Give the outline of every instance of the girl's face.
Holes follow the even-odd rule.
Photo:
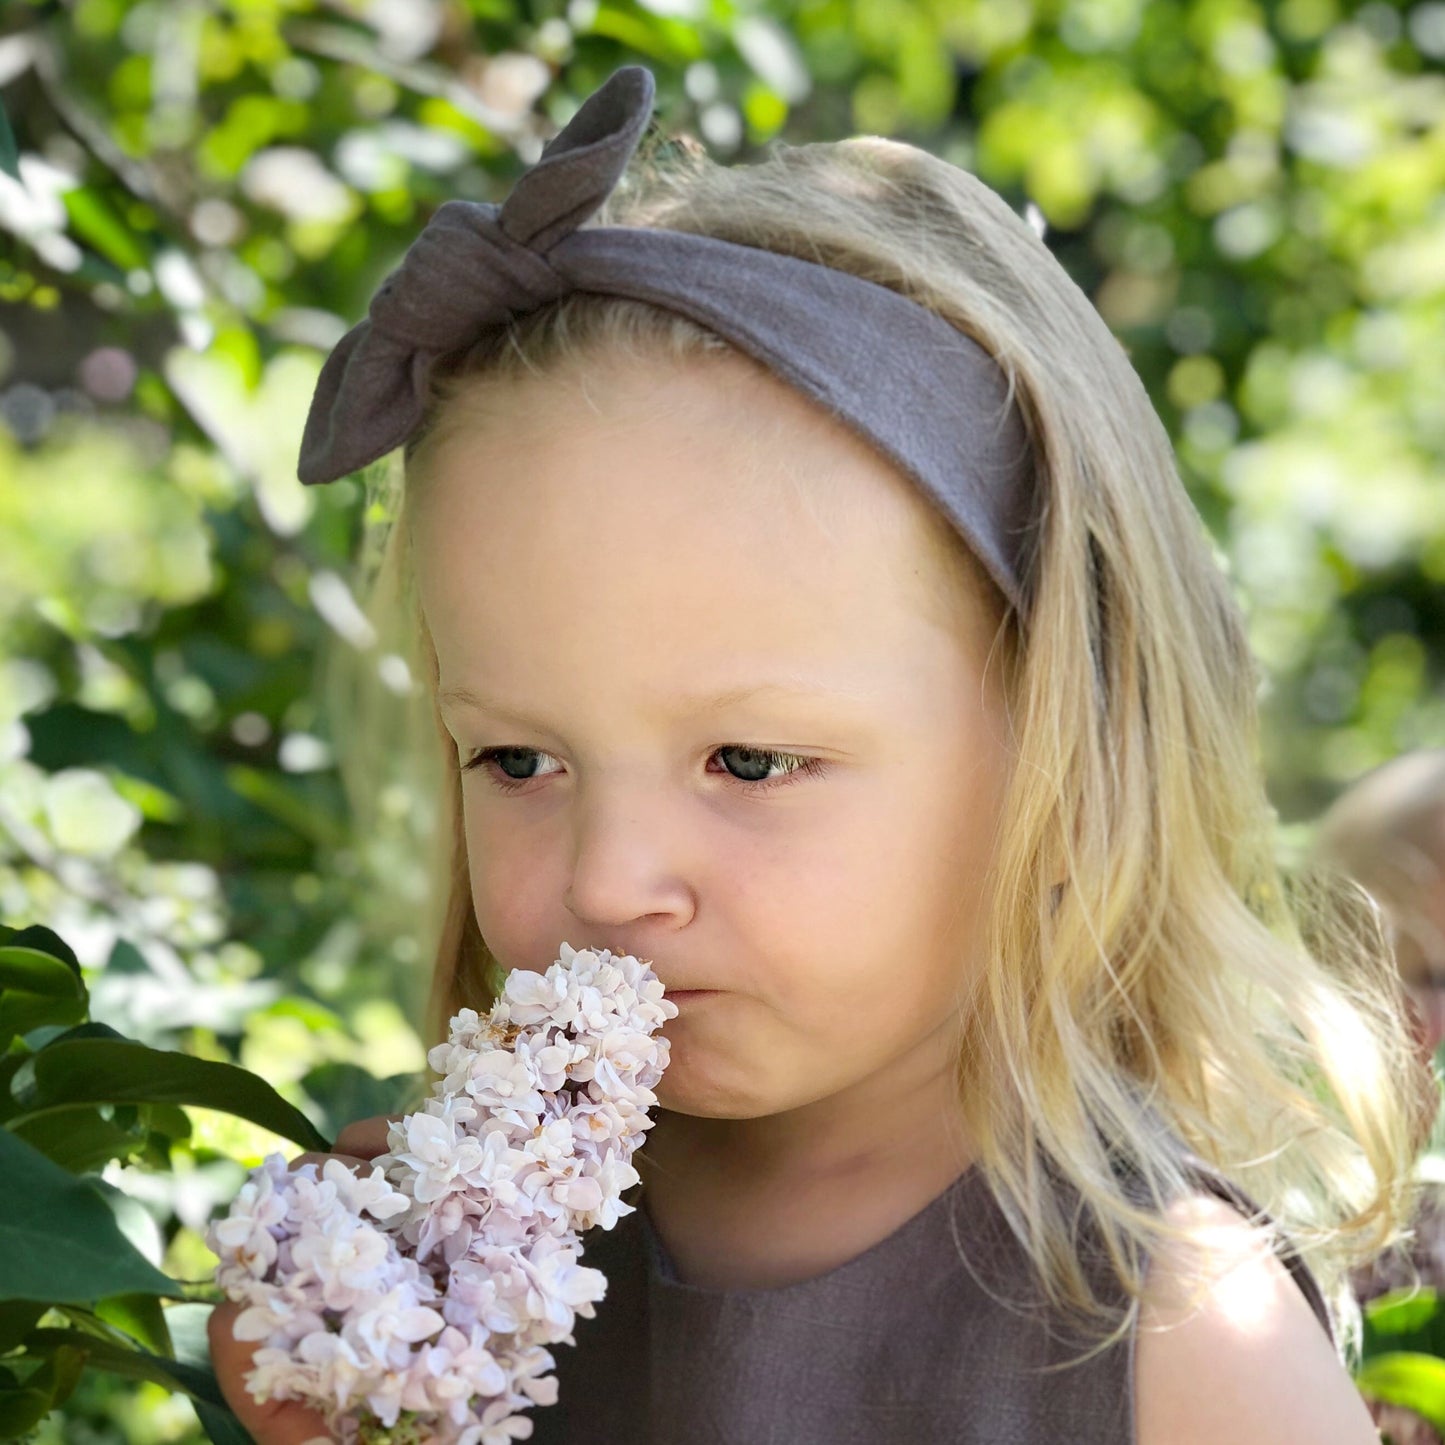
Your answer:
[[[996,621],[931,545],[923,497],[853,433],[753,364],[731,355],[662,365],[628,358],[494,386],[479,417],[442,446],[415,497],[414,542],[421,601],[440,664],[440,708],[459,755],[473,902],[482,937],[501,967],[545,971],[563,942],[649,958],[668,991],[709,988],[663,1028],[673,1051],[658,1097],[666,1110],[726,1120],[774,1115],[945,1056],[982,924],[983,886],[1006,770],[998,664],[983,668]]]

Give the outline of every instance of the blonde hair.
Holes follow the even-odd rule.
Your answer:
[[[793,254],[887,285],[929,307],[986,347],[1012,381],[1034,450],[1038,504],[1026,617],[998,609],[1013,764],[994,860],[991,914],[958,1062],[958,1105],[991,1190],[1054,1307],[1108,1328],[1102,1349],[1135,1323],[1148,1253],[1186,1230],[1161,1218],[1161,1205],[1193,1189],[1156,1119],[1255,1198],[1316,1272],[1338,1327],[1359,1332],[1347,1271],[1395,1242],[1414,1207],[1413,1157],[1422,1137],[1419,1104],[1400,1082],[1418,1073],[1386,941],[1366,894],[1340,874],[1316,868],[1288,877],[1275,852],[1277,818],[1266,797],[1257,736],[1257,669],[1227,576],[1178,475],[1171,442],[1120,343],[1032,229],[976,177],[908,144],[868,137],[776,149],[758,165],[719,167],[692,145],[644,148],[593,224],[669,227]],[[438,445],[469,424],[493,379],[552,371],[615,348],[672,359],[729,349],[718,337],[673,313],[617,297],[574,294],[527,316],[437,371],[426,423],[407,445],[405,486],[391,473],[390,532],[371,607],[401,620],[400,640],[427,685],[418,693],[425,747],[439,750],[441,885],[429,1027],[438,1039],[458,1007],[487,1008],[501,974],[479,933],[470,895],[456,752],[435,712],[436,661],[411,588],[406,498]],[[1078,1247],[1070,1196],[1089,1208],[1110,1268],[1132,1302],[1120,1316],[1093,1288]],[[345,737],[361,799],[371,789],[382,748],[368,753],[360,717]],[[1135,1173],[1142,1195],[1120,1180],[1120,1161]],[[372,734],[394,747],[394,720]]]

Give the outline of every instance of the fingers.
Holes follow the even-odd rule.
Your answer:
[[[389,1127],[392,1121],[403,1119],[404,1115],[399,1113],[391,1116],[377,1116],[355,1121],[345,1126],[336,1139],[334,1148],[369,1159],[386,1152]]]
[[[327,1445],[335,1440],[321,1414],[294,1401],[269,1400],[259,1404],[244,1385],[244,1376],[252,1367],[256,1343],[237,1340],[232,1332],[234,1322],[242,1307],[230,1300],[216,1306],[208,1321],[208,1337],[212,1361],[220,1388],[230,1408],[258,1445]]]

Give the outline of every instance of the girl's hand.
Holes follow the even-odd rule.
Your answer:
[[[331,1445],[335,1438],[329,1431],[321,1414],[294,1401],[271,1400],[259,1404],[245,1387],[244,1377],[252,1368],[258,1341],[238,1341],[233,1334],[233,1323],[244,1307],[226,1299],[212,1312],[207,1326],[211,1356],[220,1388],[230,1408],[258,1445]],[[328,1159],[338,1158],[351,1167],[362,1165],[386,1151],[389,1124],[401,1115],[377,1116],[348,1124],[338,1135],[333,1153],[307,1152],[299,1155],[288,1165],[292,1170],[307,1163],[324,1164]]]

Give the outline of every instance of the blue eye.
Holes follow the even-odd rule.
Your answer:
[[[506,774],[499,776],[492,770],[503,760],[514,761],[518,755],[535,757],[548,756],[531,749],[511,746],[482,749],[462,767],[463,772],[484,767],[495,786],[502,792],[515,791],[531,780],[532,775],[515,779]]]
[[[789,785],[802,776],[820,776],[829,766],[821,759],[740,745],[722,745],[711,756],[727,753],[743,754],[745,766],[761,766],[766,770],[783,765],[787,770],[778,777],[757,779],[730,775],[749,792],[762,792]],[[504,763],[515,765],[521,759],[551,756],[537,750],[506,746],[482,749],[463,765],[462,771],[482,769],[501,793],[516,792],[537,776],[546,776],[535,772],[519,778],[504,772],[499,775],[497,770]]]

